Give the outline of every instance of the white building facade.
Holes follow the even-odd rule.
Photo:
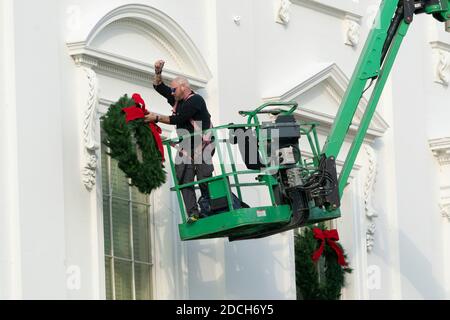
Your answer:
[[[380,3],[375,0],[190,0],[186,1],[166,0],[127,1],[123,0],[0,0],[0,9],[0,147],[0,299],[296,299],[293,231],[262,239],[233,242],[223,239],[181,242],[178,233],[179,213],[175,194],[169,190],[172,180],[146,198],[128,186],[116,163],[107,156],[101,142],[100,118],[111,104],[124,94],[140,93],[151,111],[170,114],[170,107],[152,88],[153,62],[161,58],[167,61],[163,77],[167,82],[179,75],[187,77],[196,91],[206,99],[214,124],[240,123],[238,111],[254,108],[268,100],[295,101],[299,103],[298,118],[320,122],[319,138],[323,146]],[[444,26],[427,15],[417,16],[402,47],[354,168],[342,202],[342,217],[330,225],[338,229],[353,272],[348,278],[342,299],[450,299],[450,133],[450,34],[444,31]],[[338,162],[341,167],[367,102],[363,97]],[[252,205],[264,200],[264,194],[250,190],[247,196]],[[174,128],[163,125],[163,134],[168,137]]]

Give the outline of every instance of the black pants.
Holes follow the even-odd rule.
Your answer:
[[[207,164],[204,163],[200,164],[179,164],[175,165],[177,179],[179,185],[189,183],[194,181],[195,176],[197,176],[197,181],[207,178],[211,177],[213,172],[214,168],[212,164]],[[196,195],[194,186],[181,189],[186,210],[187,214],[190,216],[193,214],[199,214]],[[208,187],[206,183],[202,183],[199,185],[202,196],[209,197]]]

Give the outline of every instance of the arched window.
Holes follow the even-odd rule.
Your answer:
[[[133,187],[129,187],[128,180],[118,167],[117,162],[109,157],[105,146],[100,143],[101,139],[99,120],[100,116],[105,113],[109,104],[119,99],[124,93],[131,94],[137,92],[143,96],[150,110],[167,114],[171,111],[164,99],[153,91],[152,82],[154,73],[153,62],[162,57],[166,62],[164,78],[166,82],[180,75],[187,77],[195,89],[204,88],[211,77],[210,72],[202,56],[190,38],[175,21],[157,9],[142,5],[126,5],[111,11],[100,20],[84,41],[68,43],[70,54],[78,65],[83,68],[88,79],[88,105],[84,107],[84,125],[83,130],[85,145],[86,161],[83,180],[87,188],[95,190],[94,185],[101,189],[102,199],[97,198],[97,202],[102,203],[103,229],[98,232],[103,234],[106,299],[155,299],[156,277],[159,258],[168,260],[175,255],[170,253],[176,237],[165,232],[158,233],[159,229],[176,231],[177,217],[171,208],[172,203],[168,185],[162,187],[149,197],[141,194]],[[167,126],[162,129],[167,136],[170,132],[171,128]],[[154,223],[155,215],[161,218],[162,222]],[[152,198],[158,199],[158,203],[153,203]],[[176,274],[168,278],[179,278]],[[172,281],[171,286],[178,285]],[[94,146],[101,146],[99,150]]]

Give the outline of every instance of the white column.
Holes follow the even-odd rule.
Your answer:
[[[12,152],[8,152],[9,162],[7,186],[8,200],[12,209],[10,217],[19,233],[11,236],[13,240],[11,248],[13,255],[20,255],[20,272],[22,295],[23,299],[65,299],[67,295],[65,261],[66,257],[65,210],[63,163],[65,156],[63,150],[63,127],[61,111],[65,106],[61,98],[61,52],[63,47],[58,16],[59,0],[30,1],[26,0],[2,0],[8,9],[6,13],[13,41],[9,41],[8,65],[14,81],[8,80],[8,103],[14,103],[8,110],[10,117],[5,117],[9,128],[7,141]],[[16,245],[20,238],[20,248]]]
[[[13,0],[1,0],[0,5],[0,49],[0,84],[0,110],[1,114],[0,121],[0,201],[0,299],[21,299],[21,282],[20,235],[18,177],[17,159],[18,155],[17,146],[17,119],[15,95],[16,94],[15,79],[14,21],[13,16]]]

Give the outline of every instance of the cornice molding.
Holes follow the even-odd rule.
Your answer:
[[[147,86],[151,86],[152,84],[155,71],[152,65],[122,56],[100,50],[87,47],[85,42],[68,43],[69,52],[77,65],[80,66],[91,68],[98,73],[134,82]],[[208,80],[195,77],[170,70],[165,68],[164,71],[164,79],[171,80],[178,76],[182,76],[186,77],[195,89],[204,88],[207,84]]]
[[[432,49],[436,49],[443,50],[449,52],[450,52],[450,44],[442,41],[433,41],[429,43],[431,44]]]

